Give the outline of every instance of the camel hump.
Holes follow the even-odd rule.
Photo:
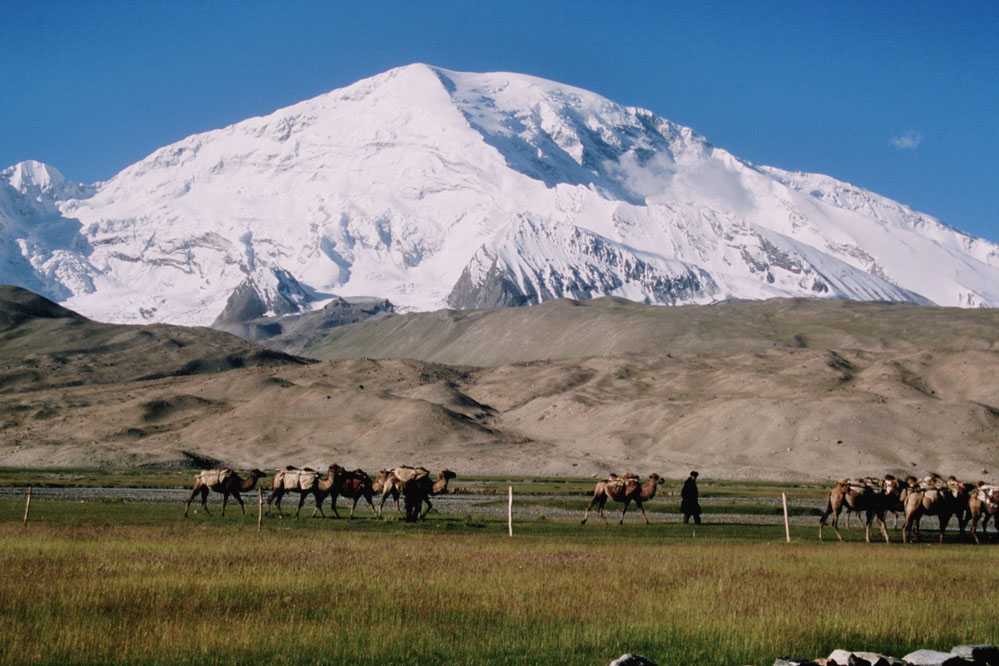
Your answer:
[[[285,471],[294,471],[298,469],[296,466],[292,465],[287,465],[282,468],[284,472]]]
[[[423,477],[429,477],[430,473],[428,469],[421,467],[399,466],[392,471],[393,475],[401,482],[405,483],[409,481]]]

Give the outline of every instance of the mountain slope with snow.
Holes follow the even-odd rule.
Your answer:
[[[738,159],[690,130],[641,109],[619,105],[588,91],[524,75],[463,73],[411,64],[289,107],[169,145],[92,188],[68,184],[52,167],[26,162],[0,172],[0,280],[34,289],[99,320],[124,322],[140,320],[203,324],[306,310],[334,296],[380,296],[407,310],[524,304],[552,298],[612,295],[664,305],[793,296],[922,302],[959,306],[999,306],[999,245],[967,236],[899,203],[829,177],[756,166]]]

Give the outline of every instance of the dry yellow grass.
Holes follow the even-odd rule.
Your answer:
[[[855,544],[780,543],[780,528],[704,527],[693,540],[688,528],[666,525],[581,529],[578,525],[541,521],[519,526],[516,539],[505,538],[502,524],[435,520],[417,527],[371,521],[272,521],[257,535],[252,517],[181,522],[174,506],[47,503],[36,524],[24,529],[16,522],[16,504],[0,503],[0,592],[0,662],[80,664],[333,663],[600,664],[626,651],[640,652],[668,664],[765,664],[781,653],[823,655],[835,647],[867,648],[897,653],[924,646],[946,647],[966,640],[999,642],[999,608],[981,602],[999,581],[994,549],[961,545],[904,547]]]

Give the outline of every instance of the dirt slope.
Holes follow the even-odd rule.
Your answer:
[[[449,311],[383,316],[357,324],[336,328],[304,347],[304,353],[321,358],[411,358],[444,363],[487,366],[547,359],[566,359],[629,354],[694,353],[717,354],[784,348],[839,348],[871,350],[999,350],[999,310],[972,310],[830,300],[787,299],[674,307],[648,306],[618,299],[602,298],[583,302],[564,300],[552,301],[533,307],[475,311]]]
[[[549,332],[551,355],[576,353],[576,358],[507,363],[490,367],[450,366],[415,360],[344,359],[310,364],[258,356],[259,350],[232,337],[203,329],[109,327],[84,320],[50,303],[17,297],[0,309],[0,353],[6,376],[35,372],[20,385],[9,382],[0,394],[0,465],[55,466],[132,465],[186,465],[217,461],[243,466],[324,465],[334,462],[373,469],[404,462],[452,468],[462,473],[588,474],[630,470],[680,477],[693,467],[718,478],[828,479],[855,474],[940,472],[996,480],[999,469],[999,358],[989,312],[943,317],[949,311],[873,306],[858,315],[853,306],[768,302],[762,313],[737,303],[733,319],[688,310],[695,335],[661,311],[608,302],[579,306],[563,302],[529,315],[552,313],[556,322],[531,324]],[[458,358],[475,348],[459,316],[451,352],[438,332],[431,342]],[[247,367],[192,374],[183,369],[208,367],[235,354]],[[587,313],[576,338],[565,327],[566,311]],[[621,348],[669,339],[672,344],[639,353],[623,353]],[[471,318],[516,322],[524,313],[470,314]],[[503,355],[518,348],[499,333],[492,336]],[[438,314],[400,318],[401,322],[425,322]],[[530,326],[520,337],[539,340]],[[837,340],[850,345],[819,346]]]
[[[210,372],[249,366],[294,364],[305,362],[285,354],[259,348],[234,336],[207,328],[193,328],[164,325],[138,326],[111,325],[92,321],[29,291],[12,286],[0,286],[0,394],[50,387],[130,382],[142,378]]]

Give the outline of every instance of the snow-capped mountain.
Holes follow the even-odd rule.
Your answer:
[[[966,235],[894,201],[826,176],[789,172],[742,161],[692,131],[642,109],[623,106],[585,90],[515,73],[468,74],[417,64],[393,70],[272,113],[191,137],[160,149],[105,182],[90,186],[68,184],[54,168],[28,161],[0,172],[0,280],[31,288],[97,319],[120,322],[142,320],[195,324],[299,311],[334,295],[385,297],[404,309],[525,304],[562,296],[582,298],[608,294],[662,304],[701,303],[724,299],[808,296],[910,301],[963,306],[999,306],[999,245]]]

